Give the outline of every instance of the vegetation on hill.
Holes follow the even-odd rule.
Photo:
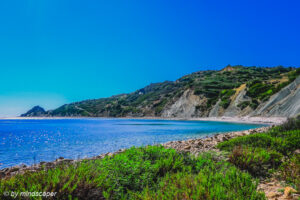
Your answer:
[[[287,68],[280,66],[271,68],[259,67],[228,66],[220,71],[199,71],[183,77],[175,81],[167,81],[160,83],[151,84],[141,89],[129,94],[122,94],[108,98],[104,98],[73,103],[64,105],[54,110],[49,111],[41,115],[50,116],[72,116],[111,117],[138,116],[136,117],[147,116],[161,116],[164,110],[168,108],[181,97],[185,91],[190,90],[196,95],[205,100],[202,104],[195,108],[201,110],[199,113],[200,116],[207,116],[209,112],[219,99],[221,100],[220,106],[226,109],[232,101],[231,97],[235,94],[237,88],[243,84],[247,84],[247,95],[252,99],[247,102],[243,102],[239,107],[243,109],[248,106],[254,109],[262,102],[266,101],[272,95],[276,93],[296,78],[300,73],[300,69],[291,68]]]

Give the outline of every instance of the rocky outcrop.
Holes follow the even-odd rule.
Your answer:
[[[220,104],[221,100],[219,99],[217,103],[214,105],[209,114],[209,117],[215,117],[219,116],[221,106],[220,108]]]
[[[292,117],[297,116],[300,112],[300,77],[299,77],[290,84],[274,95],[265,103],[260,106],[250,115],[254,116],[279,116]]]
[[[202,99],[198,96],[194,95],[194,91],[192,90],[186,90],[183,94],[171,107],[164,110],[162,114],[162,117],[169,117],[188,118],[195,117],[196,115],[196,106],[197,106],[203,103],[204,99]]]
[[[226,110],[223,115],[224,116],[228,117],[243,116],[247,115],[253,109],[247,109],[250,107],[246,107],[248,108],[242,110],[238,105],[239,105],[244,102],[249,101],[251,101],[251,98],[246,95],[246,88],[244,83],[240,88],[241,88],[241,90],[237,89],[237,93],[232,99],[232,101],[230,105]]]
[[[271,96],[269,100],[261,104],[258,108],[254,110],[249,106],[243,109],[240,108],[239,105],[244,102],[251,102],[251,98],[246,95],[247,91],[244,83],[240,88],[237,88],[237,94],[232,97],[231,102],[228,108],[224,109],[220,106],[221,100],[219,99],[215,105],[211,108],[210,112],[206,116],[206,112],[196,113],[196,106],[203,104],[203,99],[201,99],[197,96],[193,95],[190,90],[186,91],[179,99],[179,100],[172,105],[170,109],[164,111],[162,117],[177,117],[182,118],[201,117],[205,116],[212,117],[242,117],[246,116],[281,117],[294,117],[300,114],[300,77],[299,77],[291,83],[280,91],[272,96]]]

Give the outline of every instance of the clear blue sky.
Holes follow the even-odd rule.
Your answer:
[[[48,109],[52,109],[65,103],[87,99],[111,96],[115,94],[131,92],[153,82],[158,82],[166,80],[175,80],[181,76],[192,72],[207,69],[219,69],[228,64],[233,65],[237,64],[263,66],[271,66],[282,65],[300,67],[300,1],[193,1],[164,1],[160,0],[142,1],[110,1],[92,0],[88,1],[66,0],[10,0],[0,2],[0,116],[15,116],[38,104]]]

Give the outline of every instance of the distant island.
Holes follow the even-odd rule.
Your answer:
[[[132,93],[116,95],[108,98],[103,98],[91,100],[87,100],[64,105],[56,109],[46,111],[38,105],[20,117],[152,117],[175,118],[214,117],[222,117],[262,116],[267,117],[273,116],[280,117],[293,117],[300,113],[300,68],[277,66],[279,67],[255,67],[233,66],[228,65],[223,69],[219,71],[211,70],[196,72],[182,77],[175,81],[167,81],[160,83],[154,83],[147,86]]]

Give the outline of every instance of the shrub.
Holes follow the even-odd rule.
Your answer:
[[[218,144],[217,147],[221,149],[221,150],[232,151],[236,146],[249,147],[258,147],[275,150],[285,155],[288,155],[292,153],[297,149],[300,149],[300,130],[296,130],[284,132],[279,132],[275,130],[271,130],[270,132],[266,133],[262,133],[250,135],[234,138],[228,141],[223,142]]]
[[[237,168],[225,164],[223,163],[220,167],[220,163],[203,167],[198,174],[193,174],[185,172],[182,172],[174,174],[169,174],[159,182],[159,186],[157,190],[150,190],[147,188],[139,195],[137,195],[137,199],[145,199],[149,200],[160,199],[164,200],[175,199],[195,199],[199,200],[214,199],[218,200],[259,199],[265,199],[264,194],[256,191],[257,181],[253,184],[250,174],[240,172]]]
[[[261,148],[243,148],[239,146],[235,147],[231,154],[229,156],[229,162],[233,163],[234,165],[243,170],[247,170],[248,172],[254,176],[264,176],[268,175],[268,170],[272,168],[278,168],[281,163],[281,162],[283,155],[273,150],[268,150]]]
[[[297,188],[298,191],[300,191],[300,154],[295,154],[291,159],[286,162],[283,163],[281,167],[281,172],[283,180],[284,179],[289,183],[294,183]]]
[[[251,104],[250,102],[250,107],[254,110],[258,107],[259,103],[256,99],[252,99]]]
[[[278,127],[280,131],[282,131],[295,130],[300,129],[300,116],[296,117],[298,118],[290,118],[283,124],[279,126]]]
[[[229,106],[231,102],[230,99],[225,99],[220,102],[220,106],[221,106],[225,109]]]
[[[276,145],[273,143],[275,142],[273,138],[269,135],[265,133],[260,133],[262,134],[256,134],[240,137],[234,138],[232,139],[218,144],[217,147],[221,149],[222,150],[232,151],[236,146],[244,146],[253,147],[270,148]]]
[[[289,82],[291,82],[295,80],[300,74],[300,68],[297,68],[297,69],[288,73]]]
[[[220,106],[221,106],[226,109],[230,104],[231,102],[230,98],[234,93],[235,95],[235,90],[231,89],[225,89],[220,92],[221,101]]]
[[[241,110],[242,110],[248,106],[250,105],[250,101],[245,101],[240,103],[237,105]]]
[[[58,192],[54,199],[72,199],[76,198],[83,199],[138,199],[136,198],[146,199],[143,194],[152,194],[161,193],[163,199],[169,199],[171,195],[175,195],[181,192],[180,188],[176,189],[174,194],[165,193],[160,189],[161,185],[171,177],[186,178],[190,175],[192,177],[198,177],[195,180],[195,187],[201,189],[202,194],[206,194],[211,198],[234,199],[239,199],[245,196],[254,199],[262,199],[262,194],[256,192],[256,186],[249,175],[240,171],[227,163],[215,161],[210,154],[203,155],[196,158],[186,154],[178,153],[172,149],[166,149],[160,146],[150,146],[139,148],[131,148],[122,153],[99,160],[87,160],[76,164],[68,165],[61,165],[53,169],[16,176],[6,180],[0,179],[0,199],[8,199],[2,195],[4,191],[13,191],[18,192],[31,191]],[[168,185],[170,192],[177,187],[176,182]],[[183,185],[182,187],[190,188],[190,185]],[[215,183],[216,187],[211,185]]]

